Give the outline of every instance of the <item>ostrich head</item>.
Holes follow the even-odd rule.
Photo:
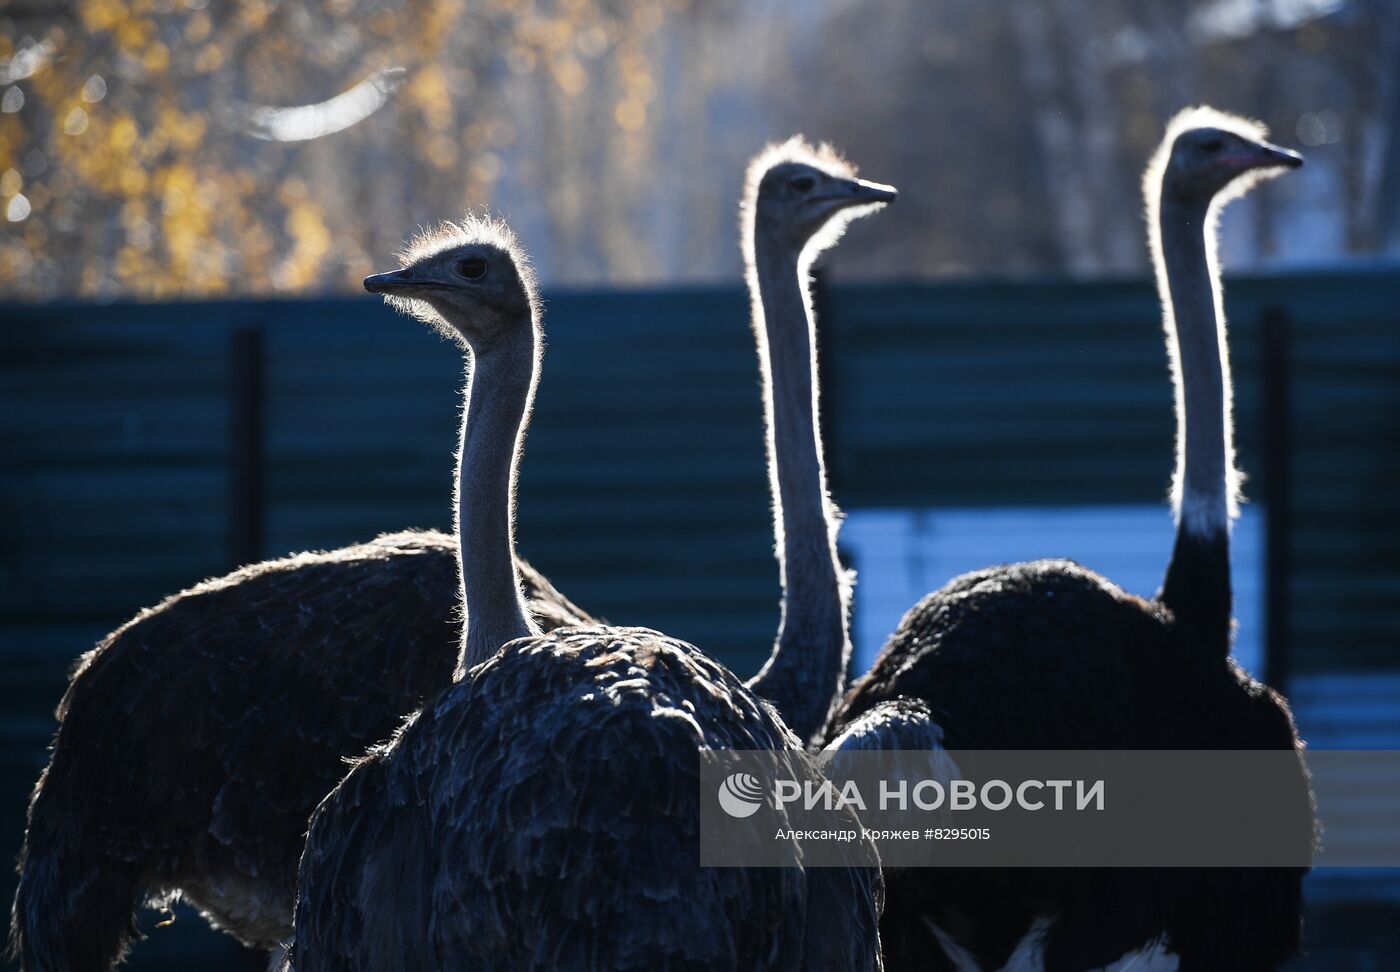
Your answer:
[[[490,346],[496,339],[520,327],[523,321],[538,325],[539,303],[533,270],[514,235],[503,221],[469,216],[462,221],[443,223],[413,238],[400,254],[401,270],[367,276],[363,282],[367,291],[383,295],[391,306],[429,324],[451,338],[478,349]]]
[[[858,179],[854,167],[839,156],[831,146],[823,144],[814,148],[799,135],[764,149],[749,164],[742,212],[746,247],[751,246],[755,232],[762,233],[800,253],[810,245],[812,254],[833,244],[850,220],[874,211],[898,196],[894,187]]]
[[[1203,106],[1182,111],[1169,123],[1165,137],[1148,172],[1148,184],[1184,200],[1210,201],[1221,195],[1223,201],[1241,194],[1260,180],[1303,165],[1300,154],[1265,141],[1267,131],[1261,124]]]

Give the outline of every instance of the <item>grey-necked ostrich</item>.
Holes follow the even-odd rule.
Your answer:
[[[298,970],[461,968],[560,969],[877,969],[879,869],[866,865],[832,869],[699,867],[699,749],[778,749],[799,757],[801,745],[772,709],[699,649],[648,629],[590,626],[541,634],[520,597],[512,537],[517,471],[540,365],[540,309],[526,258],[504,224],[473,220],[445,226],[415,241],[400,270],[367,278],[365,287],[459,341],[472,361],[463,414],[463,464],[476,472],[460,482],[465,621],[455,683],[358,764],[315,812],[300,871],[294,938],[286,962]]]
[[[296,872],[309,814],[345,773],[345,761],[390,735],[406,715],[449,684],[457,660],[460,589],[457,538],[430,530],[383,535],[370,543],[257,564],[188,589],[137,615],[81,659],[58,709],[59,724],[51,758],[33,793],[11,925],[11,946],[25,970],[105,971],[119,961],[136,934],[136,909],[145,900],[160,902],[179,894],[251,948],[272,950],[290,934]],[[522,561],[521,572],[529,610],[544,629],[593,621]]]
[[[1231,444],[1229,376],[1215,252],[1215,223],[1221,206],[1263,177],[1302,164],[1298,155],[1266,143],[1261,126],[1202,107],[1174,117],[1144,179],[1152,248],[1163,307],[1178,409],[1177,473],[1172,494],[1178,534],[1162,591],[1154,601],[1141,600],[1075,563],[1051,560],[990,568],[957,578],[910,609],[867,674],[855,682],[826,731],[837,747],[915,749],[940,736],[946,749],[1278,749],[1298,752],[1297,784],[1290,805],[1278,807],[1304,853],[1311,845],[1314,817],[1299,742],[1286,701],[1239,669],[1229,657],[1231,637],[1228,537],[1238,481]],[[890,872],[883,930],[890,968],[925,968],[940,944],[987,969],[1001,968],[1012,954],[1031,957],[1050,972],[1101,968],[1138,949],[1173,953],[1179,969],[1273,969],[1299,950],[1302,868],[1229,870],[949,870]]]
[[[763,387],[768,465],[782,594],[781,618],[774,653],[748,686],[775,703],[789,726],[808,743],[822,728],[843,691],[850,650],[848,619],[849,581],[836,555],[837,511],[828,494],[819,425],[815,337],[809,283],[811,265],[820,252],[836,243],[851,219],[871,212],[897,197],[893,187],[857,179],[853,168],[829,146],[814,147],[798,136],[762,150],[749,164],[741,211],[742,243]]]

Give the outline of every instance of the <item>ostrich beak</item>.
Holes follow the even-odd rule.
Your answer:
[[[863,205],[877,203],[890,203],[896,200],[898,195],[897,189],[891,185],[881,184],[859,179],[848,181],[849,200],[848,205]]]
[[[1289,168],[1300,168],[1304,163],[1304,159],[1298,152],[1269,143],[1260,143],[1257,148],[1257,157],[1253,167],[1262,168],[1282,167]]]
[[[1220,163],[1239,173],[1256,169],[1299,168],[1303,163],[1303,158],[1299,153],[1267,142],[1250,142],[1220,159]]]
[[[410,296],[429,282],[414,278],[409,268],[396,271],[371,275],[364,278],[363,284],[366,291],[377,294]]]

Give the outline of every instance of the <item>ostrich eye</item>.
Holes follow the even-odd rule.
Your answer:
[[[462,276],[468,279],[479,279],[484,276],[487,270],[487,262],[481,257],[470,257],[459,262],[457,266],[457,272]]]
[[[815,184],[815,179],[811,176],[804,175],[794,178],[791,182],[791,186],[798,192],[805,193],[811,190]]]
[[[1223,140],[1219,138],[1211,138],[1200,143],[1200,147],[1205,151],[1213,153],[1220,150],[1223,146]]]

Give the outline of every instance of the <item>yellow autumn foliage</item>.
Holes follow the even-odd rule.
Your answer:
[[[663,18],[666,0],[212,0],[205,4],[157,0],[76,0],[68,17],[39,5],[0,22],[0,60],[25,66],[0,114],[0,291],[11,297],[124,295],[156,299],[239,293],[320,291],[354,286],[359,276],[392,250],[406,224],[488,202],[520,137],[502,87],[535,75],[550,98],[573,99],[596,84],[604,119],[620,139],[647,125],[651,68],[637,48],[616,41]],[[382,83],[388,100],[346,126],[322,126],[324,115],[374,89]],[[365,219],[364,203],[385,189],[403,208],[393,220]],[[628,63],[608,68],[606,57],[622,52]],[[7,223],[3,204],[24,196]],[[380,71],[402,66],[402,84]]]

